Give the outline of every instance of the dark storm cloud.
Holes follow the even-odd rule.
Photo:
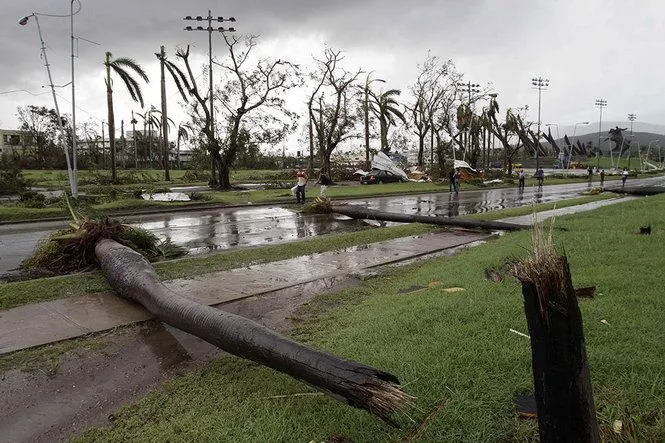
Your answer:
[[[662,62],[653,55],[665,52],[665,43],[661,36],[665,14],[665,4],[656,0],[644,0],[636,3],[620,0],[484,0],[413,0],[408,2],[393,0],[249,0],[232,2],[153,0],[82,0],[82,10],[75,18],[75,35],[101,44],[79,43],[79,56],[76,60],[77,84],[81,105],[103,116],[103,52],[135,58],[156,76],[155,53],[163,43],[170,54],[178,47],[190,44],[203,63],[207,51],[207,32],[184,32],[184,15],[206,15],[209,8],[215,16],[235,16],[238,33],[259,34],[266,43],[277,41],[284,46],[289,38],[302,40],[297,50],[309,54],[320,53],[322,42],[349,53],[349,63],[373,70],[403,89],[413,81],[417,63],[422,62],[428,51],[445,59],[452,58],[468,79],[481,83],[493,82],[505,107],[529,105],[536,110],[536,95],[530,88],[530,77],[543,74],[551,79],[551,87],[544,97],[543,119],[552,122],[593,120],[593,100],[603,95],[609,103],[606,113],[621,116],[630,111],[660,117],[663,109],[659,73]],[[0,60],[0,92],[17,89],[40,93],[46,80],[36,29],[32,20],[25,26],[19,26],[18,19],[32,12],[67,14],[70,3],[66,0],[0,0],[4,4],[0,27]],[[56,84],[68,83],[70,77],[69,18],[40,17]],[[25,105],[48,97],[19,94],[0,95],[0,126],[9,121],[17,105]],[[220,37],[215,37],[216,58],[222,56]],[[641,85],[638,92],[628,85]]]

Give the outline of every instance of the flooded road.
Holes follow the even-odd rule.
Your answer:
[[[331,233],[349,232],[367,228],[369,224],[337,215],[315,214],[305,214],[276,205],[221,208],[191,212],[184,211],[126,217],[122,221],[149,230],[163,239],[167,239],[188,249],[192,255],[225,249],[290,242],[297,239]],[[456,195],[444,187],[440,193],[367,198],[348,201],[351,203],[391,212],[450,217],[572,198],[593,187],[598,186],[598,182],[584,183],[527,188],[520,193],[517,188],[508,188],[466,191]],[[20,262],[31,254],[37,244],[56,230],[66,228],[67,223],[63,221],[0,225],[0,275],[19,266]],[[632,183],[661,184],[665,181],[663,177],[633,180]]]

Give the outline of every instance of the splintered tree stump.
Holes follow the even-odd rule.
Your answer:
[[[542,442],[600,442],[585,344],[582,319],[566,256],[559,256],[549,241],[545,241],[538,229],[534,227],[534,257],[516,264],[513,272],[521,282],[525,313],[531,342],[533,374],[540,438]]]

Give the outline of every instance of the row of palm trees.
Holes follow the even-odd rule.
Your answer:
[[[161,85],[161,110],[152,107],[143,114],[137,113],[144,123],[144,136],[148,128],[148,150],[152,149],[153,126],[161,132],[161,137],[158,138],[161,150],[159,157],[165,172],[165,180],[170,181],[168,132],[169,124],[174,125],[173,121],[167,116],[166,83],[166,71],[170,74],[183,100],[187,103],[188,99],[186,92],[190,87],[186,76],[175,64],[168,59],[165,53],[164,46],[160,46],[160,52],[155,54],[160,62]],[[105,80],[107,97],[109,137],[109,143],[111,162],[111,172],[113,181],[117,179],[116,162],[115,131],[115,119],[113,101],[114,84],[112,74],[120,78],[133,100],[144,107],[144,102],[139,79],[149,84],[149,79],[143,68],[134,60],[126,57],[114,58],[111,52],[106,52],[104,64],[106,71],[106,76]],[[192,127],[186,124],[182,124],[178,126],[177,143],[177,161],[180,162],[180,141],[188,139],[191,133]],[[135,128],[136,120],[133,115],[131,123]],[[152,154],[148,151],[148,157],[152,162]]]

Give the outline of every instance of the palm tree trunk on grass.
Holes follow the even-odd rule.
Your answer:
[[[408,396],[399,389],[397,378],[393,375],[362,364],[310,348],[278,334],[248,319],[191,301],[173,292],[160,282],[153,268],[142,255],[112,240],[104,239],[97,243],[95,253],[111,285],[122,297],[139,303],[159,319],[171,325],[205,340],[234,355],[260,363],[308,383],[338,399],[342,399],[352,406],[369,411],[392,425],[396,425],[391,415],[408,404]]]
[[[454,218],[393,213],[382,211],[369,209],[355,205],[335,205],[330,207],[329,211],[357,219],[365,219],[409,223],[423,223],[444,226],[452,226],[473,229],[501,230],[508,231],[514,231],[526,229],[530,227],[517,224],[494,221],[488,221]]]

